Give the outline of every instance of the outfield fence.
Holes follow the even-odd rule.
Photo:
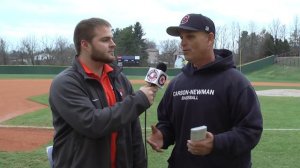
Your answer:
[[[0,68],[0,74],[53,74],[57,74],[69,66],[62,66],[40,65],[1,65]],[[265,68],[267,66],[271,65],[275,63],[275,56],[271,56],[245,64],[240,67],[236,67],[241,71],[246,74],[251,72]],[[135,76],[144,76],[148,71],[149,67],[123,67],[123,71],[126,75]],[[170,76],[174,76],[181,72],[181,69],[177,68],[169,68],[166,73]]]
[[[300,56],[295,56],[293,57],[276,57],[275,62],[277,64],[281,66],[285,66],[294,67],[300,68]]]

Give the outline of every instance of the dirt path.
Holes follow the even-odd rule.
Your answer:
[[[27,100],[29,97],[36,96],[48,93],[50,84],[52,80],[48,79],[38,79],[34,80],[30,79],[9,79],[1,80],[0,78],[0,122],[13,118],[20,115],[41,109],[47,106]],[[52,140],[53,134],[53,129],[31,128],[9,127],[11,128],[0,126],[0,151],[28,151],[33,150],[47,143]],[[300,83],[281,83],[259,82],[254,82],[253,85],[258,86],[291,86],[300,87]],[[144,80],[132,80],[131,83],[145,84]]]
[[[46,144],[52,139],[53,135],[53,129],[30,128],[19,128],[15,127],[11,128],[1,127],[0,130],[0,136],[1,134],[0,141],[0,151],[9,151],[13,152],[18,151],[30,151],[35,149],[45,144]]]
[[[20,115],[41,109],[47,107],[47,106],[28,100],[29,97],[48,93],[49,87],[52,80],[47,80],[17,79],[7,80],[0,80],[0,122],[13,118]],[[0,151],[25,151],[32,150],[39,147],[44,144],[48,143],[51,139],[53,135],[53,130],[36,129],[28,128],[12,128],[0,127]]]
[[[17,79],[13,80],[0,80],[0,122],[17,116],[20,115],[40,109],[44,108],[47,106],[28,100],[29,97],[48,93],[49,87],[51,82],[50,78],[49,80],[44,80],[20,79]]]
[[[292,87],[300,87],[300,83],[295,83],[279,82],[252,82],[252,85],[255,86],[277,86]]]

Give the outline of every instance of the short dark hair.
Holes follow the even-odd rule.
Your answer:
[[[95,28],[99,26],[104,26],[111,27],[111,24],[107,21],[103,19],[99,18],[89,18],[91,19],[86,19],[79,22],[76,26],[74,32],[73,39],[75,47],[77,54],[80,54],[81,50],[80,45],[81,47],[81,40],[85,40],[89,42],[91,42],[93,38],[95,35]]]

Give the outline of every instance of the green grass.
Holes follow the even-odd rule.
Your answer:
[[[18,116],[12,119],[2,122],[1,124],[7,125],[11,125],[30,126],[39,126],[52,127],[52,117],[51,112],[49,106],[48,108],[42,109],[39,110],[31,113],[28,113],[24,115]],[[48,105],[48,94],[44,95],[42,95],[31,97],[30,100],[46,105]]]
[[[271,128],[283,128],[290,129],[299,128],[300,122],[298,119],[300,113],[299,106],[300,98],[275,97],[259,96],[263,113],[264,121],[264,128],[268,129],[264,131],[262,138],[258,146],[253,151],[253,161],[254,167],[265,168],[269,168],[293,167],[298,164],[300,164],[300,162],[297,158],[297,152],[299,151],[299,147],[298,143],[300,139],[299,137],[300,131],[283,131],[267,130]],[[48,166],[48,162],[40,155],[44,155],[44,147],[36,151],[25,153],[20,152],[18,153],[14,153],[0,152],[0,158],[7,158],[0,161],[0,164],[7,165],[11,160],[9,159],[17,158],[17,160],[21,160],[20,164],[30,167],[33,162],[36,165],[41,165]],[[49,107],[47,109],[17,117],[9,121],[5,122],[6,124],[21,125],[49,126],[51,122],[51,117]],[[171,152],[172,147],[162,153],[155,153],[148,145],[149,164],[149,168],[160,167],[167,167],[167,160]],[[154,104],[147,112],[147,128],[156,123],[156,114],[155,110],[159,100],[163,93],[163,90],[160,90]],[[45,103],[47,100],[48,95],[40,96],[40,102]],[[144,122],[144,113],[140,117],[142,125]],[[28,160],[27,156],[33,159],[32,163],[25,160]],[[135,85],[136,90],[141,85]],[[147,130],[147,134],[150,134],[150,130]],[[286,161],[290,161],[288,165],[286,165]],[[35,166],[39,168],[44,166]],[[273,164],[275,160],[277,164]],[[18,168],[17,164],[14,168]],[[38,151],[42,150],[42,152]]]
[[[32,101],[34,101],[44,105],[49,105],[48,100],[48,94],[44,94],[46,95],[41,95],[35,96],[28,98]]]
[[[50,110],[50,108],[45,108],[47,109],[43,109],[30,113],[20,116],[14,118],[3,122],[0,124],[7,125],[12,125],[27,126],[31,126],[48,127],[52,127],[52,116]]]
[[[253,168],[295,168],[299,167],[300,162],[299,158],[300,144],[299,146],[300,135],[300,131],[280,131],[276,130],[272,131],[265,130],[263,133],[262,138],[260,142],[253,151],[252,154]]]
[[[273,97],[261,96],[259,97],[263,114],[264,122],[264,130],[262,138],[258,146],[253,151],[253,167],[268,168],[295,167],[300,164],[300,161],[297,154],[300,149],[299,140],[300,142],[300,131],[288,131],[268,130],[274,128],[279,128],[292,129],[299,128],[300,122],[299,118],[300,112],[299,104],[300,98],[278,97]],[[16,168],[21,167],[33,167],[31,168],[47,167],[49,163],[45,159],[45,146],[36,151],[30,152],[10,152],[12,153],[4,152],[0,152],[0,166]],[[51,121],[51,117],[49,108],[35,112],[23,115],[9,121],[5,122],[7,124],[22,125],[48,126]],[[167,160],[171,152],[172,147],[162,153],[155,153],[148,145],[149,168],[163,167],[167,167]],[[159,100],[163,93],[163,90],[160,90],[154,104],[147,112],[147,128],[156,123],[156,114],[155,110]],[[43,104],[47,100],[48,94],[40,97]],[[144,126],[144,113],[140,117],[143,128]],[[14,167],[9,164],[15,160],[19,162]],[[150,135],[150,130],[148,129],[146,134]],[[135,88],[139,88],[141,85],[135,85]]]
[[[254,81],[277,82],[300,82],[300,68],[298,67],[291,67],[275,65],[271,65],[273,66],[269,66],[261,70],[256,71],[246,75],[250,81]]]
[[[261,108],[263,113],[264,119],[264,127],[265,129],[274,128],[299,128],[300,130],[300,122],[299,118],[300,112],[300,97],[274,97],[260,96],[259,99],[261,103]]]
[[[300,130],[271,130],[274,129],[300,129],[300,122],[299,118],[300,114],[300,98],[282,97],[277,97],[259,96],[264,120],[264,131],[260,142],[252,152],[253,168],[284,168],[299,167],[300,163],[299,155],[300,147]],[[46,157],[45,149],[46,145],[37,150],[30,152],[0,152],[0,167],[21,168],[48,168],[49,164]],[[270,68],[269,67],[259,73],[253,73],[248,76],[249,79],[260,81],[272,81],[299,82],[299,72],[286,69],[280,70],[278,67]],[[44,126],[51,126],[52,119],[50,109],[46,108],[38,111],[20,116],[0,124],[19,125]],[[153,151],[149,145],[147,145],[148,153],[148,160],[149,168],[162,168],[167,167],[167,160],[171,153],[172,147],[162,153],[157,153]],[[147,128],[148,128],[157,122],[157,118],[156,109],[159,101],[164,93],[164,88],[158,91],[154,104],[147,111]],[[48,104],[48,95],[42,95],[40,96],[32,97],[31,100],[39,102],[43,104]],[[259,90],[281,88],[300,89],[296,87],[272,87],[260,86],[254,89]],[[144,113],[140,116],[142,127],[144,127]],[[134,89],[136,90],[142,85],[134,85]],[[151,131],[147,129],[147,133],[149,135]],[[137,77],[136,79],[141,79],[144,77]],[[295,75],[290,73],[298,73]],[[51,140],[48,144],[52,144]],[[276,75],[278,72],[279,76]]]
[[[0,167],[3,168],[49,168],[49,164],[47,159],[46,150],[46,146],[50,145],[52,143],[49,143],[38,149],[33,151],[27,152],[1,152],[0,150]]]

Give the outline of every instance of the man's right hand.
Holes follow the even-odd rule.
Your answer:
[[[158,86],[154,86],[146,85],[147,86],[142,86],[140,89],[147,97],[149,101],[150,105],[152,105],[154,101],[154,97],[156,96],[156,92],[158,91]]]
[[[163,136],[160,130],[156,128],[156,127],[152,125],[151,127],[152,131],[152,132],[151,136],[147,139],[147,143],[151,145],[150,146],[152,147],[152,149],[158,152],[163,152],[163,150],[161,149],[163,145]]]

